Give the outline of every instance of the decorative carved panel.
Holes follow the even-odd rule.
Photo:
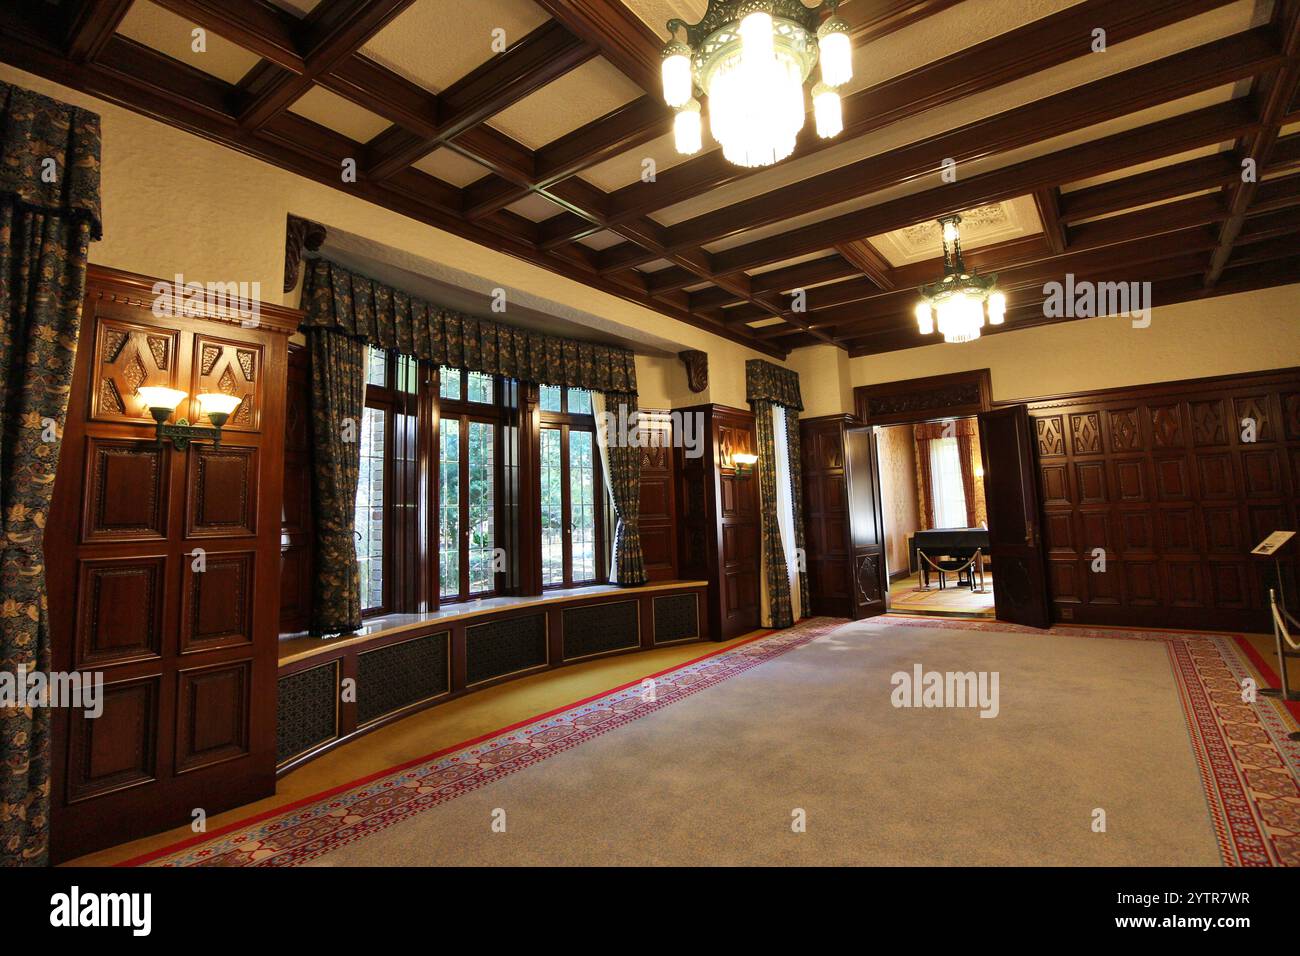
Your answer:
[[[1167,404],[1149,406],[1149,412],[1153,442],[1157,448],[1181,448],[1184,444],[1180,406],[1178,402]]]
[[[1042,416],[1036,420],[1036,428],[1038,443],[1038,452],[1040,457],[1052,457],[1064,455],[1063,421],[1062,416]]]
[[[1101,452],[1101,430],[1099,413],[1093,412],[1078,414],[1069,415],[1071,434],[1071,450],[1074,455],[1091,454],[1097,454]]]
[[[79,576],[75,666],[79,669],[92,669],[96,666],[158,657],[161,653],[166,564],[166,555],[81,560]]]
[[[1256,442],[1274,442],[1274,431],[1268,396],[1251,395],[1235,398],[1233,402],[1235,416],[1232,426],[1238,440],[1245,444],[1243,434],[1247,428],[1247,423],[1253,423]]]
[[[1191,401],[1188,405],[1191,424],[1193,444],[1198,447],[1214,446],[1226,444],[1226,436],[1222,401]]]
[[[181,653],[252,643],[252,588],[255,553],[247,552],[208,552],[203,558],[206,570],[194,571],[195,558],[188,553],[181,556],[185,563],[180,644]]]
[[[182,773],[246,755],[249,751],[249,698],[251,679],[251,660],[183,670],[178,673],[176,756],[176,773]]]
[[[688,385],[691,392],[700,393],[708,389],[708,353],[698,350],[685,350],[678,354],[686,370]]]
[[[100,316],[97,322],[93,372],[89,391],[91,403],[90,417],[96,420],[153,422],[153,418],[136,392],[140,386],[177,387],[176,355],[179,332],[174,329],[142,325]]]
[[[1115,452],[1122,452],[1143,449],[1144,443],[1137,408],[1112,410],[1109,415],[1111,450]]]
[[[160,677],[149,677],[105,684],[102,695],[102,713],[94,719],[86,717],[83,710],[72,709],[69,713],[69,753],[67,769],[67,800],[73,802],[150,782],[155,779]]]
[[[168,450],[151,446],[149,442],[92,438],[88,440],[82,538],[88,542],[160,540],[166,537],[167,505],[166,463]]]
[[[250,343],[234,342],[205,335],[195,335],[194,347],[193,393],[216,392],[240,398],[241,403],[230,416],[223,428],[233,431],[256,431],[260,429],[261,407],[261,395],[262,347]],[[195,402],[190,402],[189,420],[194,424],[209,425],[207,417],[201,414]]]
[[[257,453],[254,447],[228,445],[224,443],[217,449],[208,444],[194,444],[189,448],[187,484],[188,488],[187,537],[224,537],[253,535],[256,529]]]

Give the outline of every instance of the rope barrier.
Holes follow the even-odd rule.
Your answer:
[[[981,549],[977,549],[975,553],[967,563],[958,568],[943,568],[939,566],[923,551],[918,550],[917,553],[922,558],[936,571],[952,573],[959,573],[973,566],[977,559],[981,558]]]

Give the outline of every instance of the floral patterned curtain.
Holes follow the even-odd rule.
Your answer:
[[[354,531],[356,497],[360,465],[360,440],[364,410],[367,345],[360,340],[329,329],[311,328],[307,333],[310,358],[310,396],[313,449],[313,513],[316,554],[310,629],[313,635],[348,633],[361,627],[360,576]]]
[[[761,548],[771,627],[788,627],[794,624],[790,590],[790,580],[777,517],[777,479],[773,406],[780,405],[786,410],[785,423],[788,452],[796,554],[805,554],[801,457],[797,413],[803,409],[797,373],[762,360],[749,360],[746,364],[747,397],[755,414],[761,518]],[[809,607],[806,573],[801,567],[796,575],[801,599],[800,606],[806,611]]]
[[[637,389],[634,354],[627,349],[574,340],[518,328],[446,310],[344,268],[321,257],[308,263],[303,294],[306,328],[329,328],[366,341],[371,345],[448,366],[555,386],[568,386],[609,393],[635,393]]]
[[[622,420],[618,406],[624,406],[627,420],[631,421],[638,408],[636,393],[596,393],[592,394],[593,410],[598,417],[596,430],[606,482],[612,498],[617,519],[614,540],[611,583],[627,586],[644,584],[648,579],[645,570],[639,530],[640,491],[642,458],[640,449],[620,440],[610,443],[610,437],[599,423],[604,420],[603,413],[609,412],[615,420]]]
[[[4,393],[0,421],[0,514],[4,531],[0,561],[0,671],[48,672],[52,663],[42,540],[61,449],[84,295],[89,243],[100,238],[100,123],[98,115],[8,84],[0,83],[0,380]],[[0,709],[0,865],[45,865],[49,858],[51,710],[40,707]]]
[[[919,518],[922,529],[934,528],[935,522],[930,442],[939,438],[952,437],[957,441],[968,525],[977,528],[986,517],[981,483],[977,480],[975,470],[980,461],[980,454],[977,418],[963,418],[917,424],[914,429]]]

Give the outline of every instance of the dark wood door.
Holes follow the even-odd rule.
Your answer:
[[[997,620],[1046,629],[1050,623],[1046,578],[1030,419],[1026,405],[1016,405],[979,414]]]
[[[884,613],[889,609],[889,590],[885,554],[885,539],[875,430],[867,426],[845,429],[845,446],[848,480],[847,488],[853,550],[852,569],[855,619],[871,617]]]

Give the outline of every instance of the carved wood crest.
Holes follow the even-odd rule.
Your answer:
[[[699,350],[686,350],[678,353],[679,359],[683,362],[687,373],[688,386],[692,392],[697,393],[705,391],[708,386],[708,354]]]

